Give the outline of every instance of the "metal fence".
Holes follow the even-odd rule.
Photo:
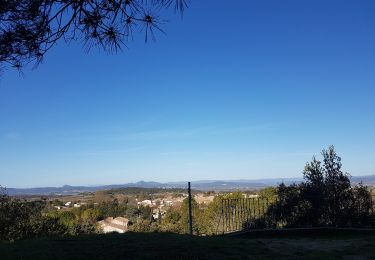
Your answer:
[[[244,230],[258,229],[277,228],[281,228],[282,225],[275,226],[274,223],[269,223],[268,220],[272,214],[269,210],[271,206],[275,205],[278,201],[277,199],[261,198],[246,198],[226,199],[222,199],[221,204],[221,210],[216,232],[219,234],[234,232]],[[375,195],[373,195],[371,202],[371,212],[375,214]]]
[[[220,222],[218,226],[218,233],[225,233],[248,229],[252,228],[252,224],[263,217],[267,211],[269,207],[274,201],[268,199],[258,198],[239,198],[235,199],[222,199],[221,212]]]

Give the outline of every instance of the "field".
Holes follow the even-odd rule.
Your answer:
[[[0,259],[254,259],[281,258],[338,259],[342,258],[349,259],[366,259],[375,258],[375,232],[341,232],[334,231],[314,233],[302,231],[297,234],[293,232],[280,234],[267,232],[254,235],[247,235],[240,237],[193,237],[168,233],[137,233],[96,235],[76,237],[41,239],[0,244]]]

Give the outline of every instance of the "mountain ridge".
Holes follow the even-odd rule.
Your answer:
[[[87,192],[94,192],[100,190],[106,190],[129,187],[152,188],[162,188],[166,189],[171,188],[187,188],[187,182],[179,181],[181,182],[164,182],[166,183],[151,181],[145,181],[141,181],[122,184],[103,185],[91,186],[78,186],[64,185],[60,187],[46,187],[24,188],[7,188],[6,191],[9,195],[15,196],[26,195],[72,195]],[[297,183],[302,181],[303,177],[297,177],[293,178],[280,178],[258,179],[218,180],[203,180],[191,181],[192,187],[194,189],[205,191],[211,190],[218,191],[227,191],[241,189],[253,190],[277,185],[283,182],[286,184]],[[375,175],[368,175],[364,176],[352,176],[351,181],[353,184],[361,182],[366,185],[375,185]]]

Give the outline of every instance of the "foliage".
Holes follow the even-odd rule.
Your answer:
[[[114,217],[121,216],[125,215],[126,211],[127,211],[128,207],[126,203],[119,203],[118,200],[115,199],[113,200],[100,203],[97,207],[99,211],[98,216],[98,218]]]
[[[4,240],[13,241],[22,239],[52,235],[65,235],[68,229],[55,218],[46,216],[42,216],[41,212],[42,206],[39,202],[27,202],[7,196],[4,191],[0,191],[0,240]]]
[[[100,231],[96,225],[96,224],[90,221],[80,221],[70,228],[69,233],[71,235],[77,235],[88,234],[92,234],[99,233]]]
[[[269,200],[271,200],[275,199],[275,198],[277,194],[277,189],[274,187],[267,187],[259,191],[259,194],[258,194],[260,198],[265,198]]]
[[[133,34],[141,29],[145,34],[146,41],[150,38],[155,39],[155,31],[164,32],[161,28],[165,20],[158,15],[158,11],[167,9],[174,4],[176,10],[182,13],[187,6],[185,0],[154,0],[150,1],[138,0],[112,0],[108,1],[100,0],[32,0],[9,0],[0,2],[0,64],[8,63],[18,69],[25,63],[32,61],[40,62],[47,51],[53,47],[61,39],[67,41],[83,39],[87,50],[94,46],[98,46],[106,51],[112,52],[120,49],[129,40],[133,39]]]
[[[182,224],[181,221],[182,216],[181,215],[181,210],[173,208],[170,208],[166,213],[162,219],[160,225],[159,230],[163,232],[168,232],[181,233],[185,232],[185,229]]]
[[[85,210],[84,210],[81,216],[82,220],[89,222],[94,223],[101,218],[102,215],[99,209],[97,208],[89,208]]]
[[[192,202],[193,224],[193,233],[197,235],[211,235],[231,231],[233,227],[240,228],[315,227],[366,227],[375,225],[372,200],[369,190],[361,184],[355,186],[351,186],[349,175],[341,170],[342,166],[341,159],[336,153],[333,147],[322,151],[323,162],[318,161],[314,156],[311,162],[307,163],[303,171],[304,181],[300,183],[287,186],[282,183],[276,188],[266,188],[259,191],[257,198],[245,198],[250,194],[241,192],[222,193],[217,195],[210,204],[198,204],[193,198]],[[9,197],[3,192],[0,197],[0,240],[15,240],[33,237],[70,234],[70,235],[89,234],[100,232],[96,226],[97,221],[110,217],[123,216],[129,218],[129,230],[136,232],[173,232],[183,234],[188,233],[188,198],[184,199],[180,207],[168,207],[163,216],[159,215],[158,219],[153,218],[153,207],[130,204],[128,197],[120,202],[115,197],[115,193],[125,191],[121,189],[97,193],[95,199],[101,203],[88,204],[75,208],[56,210],[46,200],[30,202],[23,201]],[[131,197],[140,196],[153,196],[159,189],[140,189],[132,188],[126,192],[134,193]],[[237,210],[242,210],[239,215]],[[225,226],[229,222],[230,227]]]
[[[151,220],[143,219],[139,219],[138,221],[129,227],[129,230],[135,232],[155,232],[159,231],[160,228],[157,223]]]
[[[64,225],[68,227],[73,227],[76,222],[76,216],[73,212],[69,211],[61,211],[59,215],[58,216],[59,222]]]
[[[352,187],[350,181],[350,175],[341,170],[342,167],[341,158],[336,154],[333,145],[326,150],[322,150],[323,164],[314,157],[312,161],[306,165],[303,173],[305,181],[299,184],[295,184],[288,186],[281,184],[277,190],[277,201],[270,208],[268,212],[268,221],[272,220],[275,225],[289,227],[311,227],[330,226],[337,227],[360,226],[362,227],[374,224],[374,216],[372,212],[372,204],[371,195],[368,189],[361,184]]]

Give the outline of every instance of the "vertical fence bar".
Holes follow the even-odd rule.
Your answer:
[[[243,215],[244,213],[243,220],[243,225],[242,223],[243,229],[247,229],[247,215],[248,217],[247,213],[246,202],[247,198],[245,199],[244,199],[242,203],[243,203]]]
[[[242,209],[241,205],[242,201],[242,199],[241,197],[238,201],[238,227],[239,231],[241,229],[242,217]]]
[[[240,197],[238,206],[239,214],[239,226],[238,224],[239,230],[241,230],[242,222],[242,216],[243,218],[242,209],[242,202],[243,198],[241,198]]]
[[[250,230],[251,226],[252,214],[251,201],[251,200],[250,197],[248,201],[247,201],[249,212],[249,220],[248,227]]]
[[[245,217],[246,225],[246,229],[248,229],[249,221],[248,222],[249,217],[249,214],[247,204],[248,199],[247,198],[244,202],[245,212],[246,216]]]
[[[235,209],[234,207],[235,213],[235,230],[239,229],[238,228],[238,218],[239,214],[238,207],[238,201],[240,200],[236,199],[235,204]]]
[[[252,222],[254,217],[252,204],[252,200],[253,199],[249,198],[249,204],[250,218],[250,223],[249,221],[250,226],[249,228],[253,227],[252,226]]]
[[[229,208],[230,209],[229,214],[230,214],[229,221],[229,228],[231,232],[233,228],[233,205],[232,207],[233,203],[233,199],[230,199]]]
[[[258,219],[259,219],[261,215],[260,202],[259,203],[260,199],[258,196],[257,200],[258,212]]]
[[[236,213],[235,208],[235,204],[236,200],[234,199],[232,199],[231,206],[231,229],[232,231],[235,230],[235,215]]]
[[[262,201],[263,213],[262,213],[264,217],[265,215],[265,200],[263,197]]]
[[[237,230],[238,226],[238,212],[239,214],[238,207],[238,199],[235,200],[235,205],[234,209],[235,215],[234,219],[235,221],[235,230]]]
[[[191,182],[188,182],[188,189],[189,211],[189,234],[192,235],[193,235],[193,223],[192,216],[193,218],[192,213],[192,203],[191,186]]]
[[[226,227],[227,231],[230,231],[230,202],[228,198],[226,201],[226,209],[227,223]]]
[[[240,216],[239,203],[240,199],[237,199],[236,204],[236,208],[235,208],[237,213],[236,216],[237,214],[236,221],[236,228],[238,231],[239,227],[239,222]]]
[[[253,198],[253,211],[254,215],[253,216],[255,221],[256,216],[256,212],[255,203],[255,198]]]
[[[225,200],[225,230],[228,231],[228,200]]]
[[[251,227],[252,212],[251,205],[251,200],[250,197],[247,201],[247,205],[249,214],[248,221],[248,229],[252,228]]]
[[[266,199],[266,203],[267,213],[270,212],[268,210],[270,206],[269,205],[269,201],[267,196]],[[269,221],[267,221],[266,226],[266,228],[269,228]],[[264,213],[264,214],[265,218],[266,216],[265,217],[266,213]]]
[[[226,201],[227,205],[226,205],[227,221],[227,231],[230,231],[230,210],[231,212],[230,205],[230,201],[228,198]]]
[[[232,231],[236,230],[236,199],[233,199],[232,202],[232,212],[231,210],[232,214]]]

